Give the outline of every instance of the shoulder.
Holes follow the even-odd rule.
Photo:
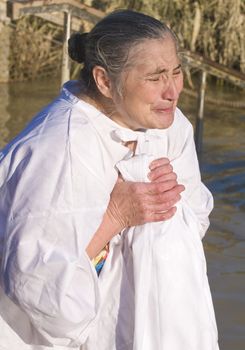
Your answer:
[[[72,136],[77,133],[79,133],[81,142],[85,141],[85,136],[91,138],[94,133],[94,129],[86,113],[86,109],[84,110],[79,109],[76,103],[71,103],[60,97],[58,97],[36,115],[22,132],[5,147],[0,154],[0,160],[12,154],[24,156],[29,153],[34,154],[38,154],[38,157],[48,158],[54,153],[56,159],[62,157],[62,153],[69,145],[72,141]]]
[[[166,131],[168,142],[168,155],[170,159],[174,159],[180,157],[186,149],[186,148],[190,146],[193,147],[194,140],[193,137],[193,128],[191,123],[187,118],[181,111],[179,108],[176,108],[174,120],[173,124],[169,127]]]
[[[173,125],[172,125],[174,129],[178,129],[182,131],[182,132],[186,131],[187,132],[191,132],[193,131],[193,127],[190,121],[189,120],[177,106],[175,113],[175,117],[174,120]]]
[[[167,135],[169,140],[171,140],[172,143],[176,143],[180,145],[184,143],[187,138],[193,137],[193,128],[192,124],[179,108],[176,108],[172,125],[169,128],[165,129],[166,135]]]
[[[88,146],[88,139],[94,147],[97,141],[94,129],[86,115],[86,111],[83,111],[74,104],[68,102],[59,97],[37,114],[25,129],[11,142],[4,148],[0,154],[0,187],[12,179],[15,184],[27,181],[31,184],[31,181],[37,185],[45,182],[48,178],[50,183],[57,181],[66,175],[66,174],[73,165],[72,160],[71,149],[75,149],[80,148],[85,151]]]
[[[169,129],[169,132],[174,143],[175,138],[175,142],[182,148],[183,146],[184,148],[187,143],[192,142],[193,138],[193,127],[190,121],[189,120],[182,112],[179,108],[176,108],[174,121],[172,125]]]
[[[98,153],[95,148],[99,149],[99,141],[93,127],[84,113],[75,106],[56,100],[37,115],[22,133],[3,150],[0,162],[0,194],[4,195],[5,200],[4,207],[11,207],[11,217],[40,214],[45,215],[52,209],[58,212],[62,210],[69,211],[73,208],[79,207],[84,203],[99,201],[107,196],[96,173],[95,168],[99,172],[102,160],[97,157],[96,165],[93,157],[86,154]]]

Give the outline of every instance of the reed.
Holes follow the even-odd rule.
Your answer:
[[[187,0],[109,0],[92,1],[93,5],[108,12],[118,8],[123,8],[134,9],[154,16],[161,20],[165,21],[176,33],[179,38],[181,46],[186,49],[199,53],[217,62],[238,70],[245,72],[245,0],[198,0],[200,1]]]
[[[180,41],[181,47],[198,53],[227,66],[245,72],[245,0],[138,0],[84,0],[83,3],[101,9],[107,13],[115,9],[122,8],[134,9],[152,15],[161,20],[165,21],[176,33]],[[10,61],[10,76],[11,80],[21,80],[34,79],[45,76],[55,76],[60,74],[63,33],[63,28],[37,17],[31,16],[26,16],[17,21],[13,33]],[[193,72],[187,69],[186,72],[189,83],[191,86],[191,76]],[[72,64],[72,78],[76,75],[78,68]]]
[[[13,31],[12,32],[11,49],[10,62],[10,80],[15,81],[19,81],[28,80],[50,76],[55,76],[60,74],[61,58],[62,54],[61,43],[62,33],[63,33],[62,29],[40,18],[32,16],[26,16],[17,21]]]

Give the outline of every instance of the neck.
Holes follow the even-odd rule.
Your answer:
[[[80,98],[84,101],[90,104],[100,111],[108,117],[109,117],[113,114],[115,110],[114,105],[112,102],[112,100],[104,97],[98,96],[91,96],[87,94],[82,94],[78,97]]]
[[[115,105],[112,99],[99,96],[100,97],[95,97],[83,94],[78,97],[80,98],[84,101],[92,105],[106,116],[120,125],[124,127],[126,127],[119,121],[121,120],[120,115],[117,119],[118,114],[120,113],[116,110]]]

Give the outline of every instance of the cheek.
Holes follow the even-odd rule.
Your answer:
[[[128,97],[124,99],[124,106],[131,110],[137,109],[137,111],[141,110],[142,111],[148,108],[149,108],[150,105],[154,103],[157,98],[157,94],[155,92],[148,89],[147,91],[144,89],[136,89],[135,91],[131,93],[131,96],[126,96]]]
[[[143,112],[151,108],[151,105],[154,104],[159,97],[159,89],[157,85],[149,84],[146,83],[148,82],[138,82],[137,84],[133,83],[129,84],[130,88],[125,89],[125,93],[123,98],[124,106],[126,109],[131,111],[131,112],[136,109],[137,111],[141,110]]]
[[[144,105],[150,105],[155,103],[159,98],[159,88],[156,86],[149,86],[139,90],[137,94],[138,96],[138,100]]]
[[[176,84],[177,89],[180,94],[183,88],[183,75],[182,73],[178,80]]]

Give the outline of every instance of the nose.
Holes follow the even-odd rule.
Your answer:
[[[167,80],[164,85],[165,85],[163,89],[162,94],[163,99],[167,99],[172,101],[177,100],[178,100],[180,92],[181,92],[183,86],[183,82],[178,78],[176,80],[176,77],[168,76]]]

